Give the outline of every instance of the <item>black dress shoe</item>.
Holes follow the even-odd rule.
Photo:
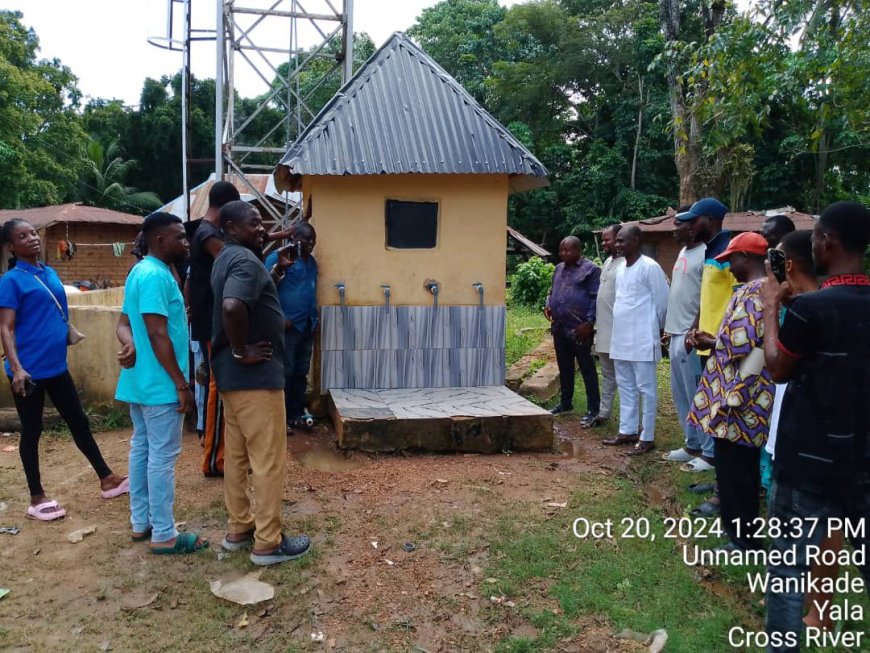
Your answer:
[[[566,406],[561,403],[549,411],[552,415],[556,415],[566,413],[573,411],[573,406]]]

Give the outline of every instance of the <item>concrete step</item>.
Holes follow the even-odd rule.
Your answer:
[[[558,393],[560,387],[559,372],[558,366],[556,362],[548,362],[522,383],[519,389],[519,393],[526,397],[533,397],[542,402],[546,402]]]
[[[554,448],[553,419],[549,412],[524,399],[503,386],[482,386],[477,387],[371,390],[333,389],[329,391],[329,411],[336,428],[339,448],[386,452],[413,449],[440,452],[496,453],[504,450],[519,451],[548,451]]]

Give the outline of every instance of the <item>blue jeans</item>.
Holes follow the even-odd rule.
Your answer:
[[[669,349],[671,383],[673,399],[679,419],[685,435],[685,448],[695,450],[701,450],[704,456],[712,458],[714,454],[714,445],[712,437],[689,425],[686,420],[696,393],[702,372],[699,358],[695,350],[686,353],[685,344],[686,334],[675,334],[671,337]]]
[[[306,326],[305,330],[301,332],[294,327],[285,332],[284,342],[285,346],[284,359],[285,381],[285,398],[286,416],[288,421],[299,418],[303,415],[305,394],[307,387],[307,375],[311,364],[314,336],[310,326]]]
[[[173,539],[177,534],[173,513],[174,496],[175,464],[181,450],[183,421],[184,415],[176,411],[178,403],[153,406],[130,404],[130,414],[133,425],[129,462],[130,503],[132,528],[136,532],[145,532],[149,526],[153,529],[151,541],[157,543]]]
[[[802,523],[804,532],[798,535],[796,528],[786,528],[786,536],[774,538],[771,543],[770,550],[786,551],[795,548],[797,561],[794,567],[783,565],[767,565],[770,578],[796,578],[809,575],[811,567],[807,560],[806,551],[808,545],[818,546],[827,535],[828,520],[832,518],[848,519],[853,528],[861,523],[870,521],[870,490],[846,499],[840,499],[796,489],[774,481],[769,497],[770,517],[778,519],[783,524]],[[793,592],[773,593],[769,588],[766,598],[767,615],[766,622],[766,633],[795,633],[798,643],[802,640],[804,599],[803,593]],[[850,538],[855,549],[870,550],[870,540],[866,531]],[[770,645],[767,650],[771,653],[800,650],[800,646],[775,646]],[[870,576],[866,565],[859,570],[870,588]],[[817,527],[813,529],[809,520],[815,518],[819,520]]]

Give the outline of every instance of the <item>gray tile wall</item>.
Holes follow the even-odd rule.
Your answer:
[[[402,306],[387,308],[380,306],[322,306],[321,311],[321,392],[334,388],[385,388],[460,387],[504,384],[505,370],[505,308],[501,306],[445,306],[436,308],[429,306]]]

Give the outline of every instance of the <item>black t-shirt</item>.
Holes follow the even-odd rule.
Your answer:
[[[191,331],[192,339],[198,341],[211,341],[213,309],[214,304],[211,283],[211,274],[214,260],[205,245],[206,241],[213,237],[223,242],[224,236],[221,230],[206,220],[202,220],[195,232],[191,241],[190,271],[188,281],[191,315]]]
[[[799,359],[784,396],[777,435],[774,468],[775,479],[790,486],[827,495],[846,496],[867,491],[870,486],[870,443],[867,432],[870,419],[870,277],[866,275],[840,275],[828,279],[820,290],[797,297],[787,311],[779,336],[779,346],[786,353]]]
[[[284,318],[275,284],[261,260],[251,251],[234,242],[228,241],[214,262],[211,281],[215,300],[213,314],[211,363],[218,390],[223,391],[265,389],[283,389],[285,384],[283,364],[284,356]],[[223,328],[222,301],[228,297],[244,302],[248,309],[248,331],[247,344],[270,340],[274,348],[271,360],[254,365],[242,365],[234,358]]]

